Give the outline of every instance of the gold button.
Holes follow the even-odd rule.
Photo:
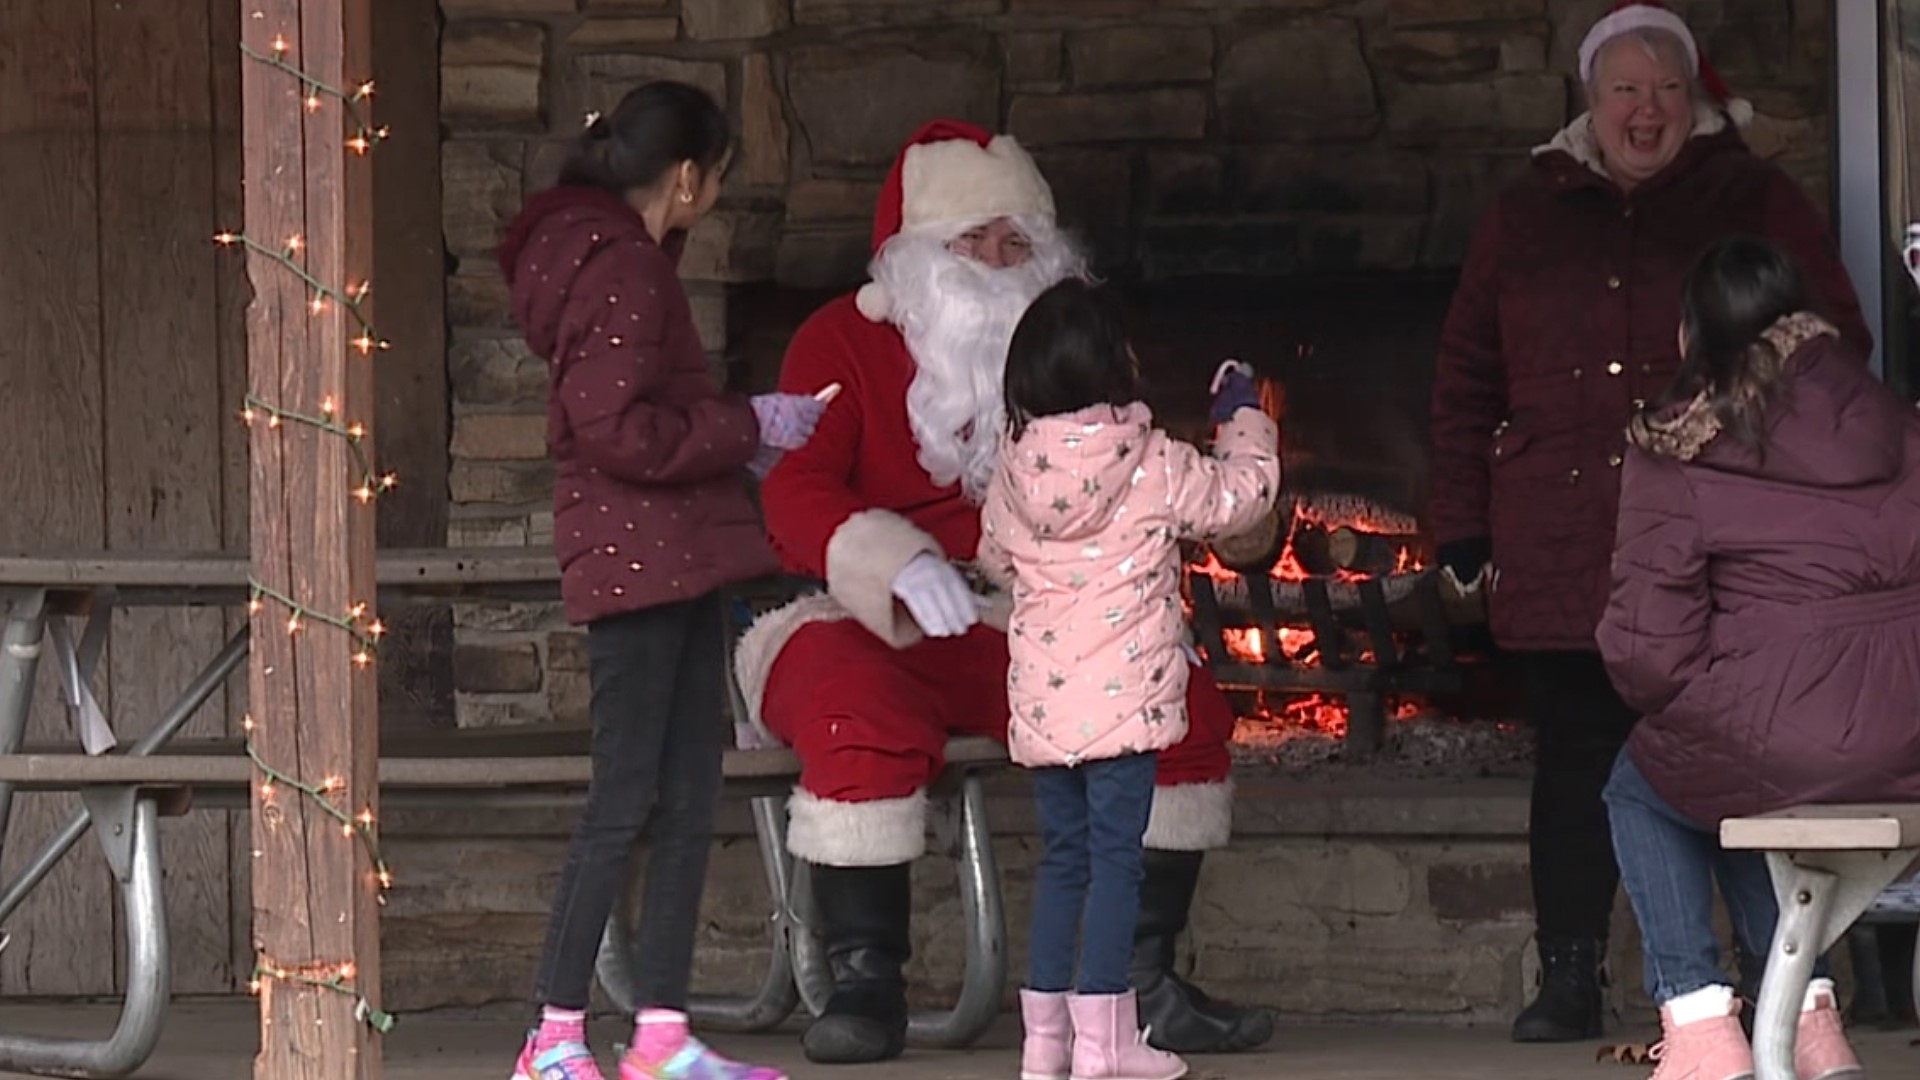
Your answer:
[[[1581,470],[1577,468],[1572,468],[1568,474],[1568,481],[1570,485],[1576,484],[1581,474]]]
[[[1608,461],[1609,465],[1616,468],[1621,466],[1623,459],[1620,454],[1614,454],[1609,456]]]
[[[1576,367],[1571,370],[1571,377],[1575,379],[1581,378],[1583,373],[1583,369]]]
[[[1620,375],[1624,369],[1622,364],[1619,361],[1609,362],[1607,369],[1609,375],[1614,376]]]
[[[1607,280],[1607,287],[1611,290],[1616,290],[1620,288],[1622,283],[1618,276],[1610,276]]]
[[[1634,215],[1634,208],[1631,206],[1627,206],[1623,211],[1623,218],[1632,218]]]

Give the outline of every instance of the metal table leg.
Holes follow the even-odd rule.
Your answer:
[[[959,794],[934,800],[939,809],[934,821],[936,836],[947,856],[956,863],[966,938],[964,983],[951,1010],[913,1013],[909,1019],[907,1038],[912,1045],[948,1049],[967,1047],[980,1037],[999,1015],[1007,972],[1006,924],[996,859],[993,852],[983,776],[972,771],[961,778]],[[821,1015],[833,990],[833,979],[822,940],[806,928],[811,915],[810,875],[804,862],[798,862],[794,874],[794,907],[800,916],[793,939],[795,977],[802,1000],[814,1016]]]
[[[1901,876],[1920,853],[1911,850],[1890,852],[1832,851],[1766,854],[1781,911],[1756,1012],[1753,1040],[1757,1080],[1795,1080],[1794,1053],[1799,1014],[1816,959],[1831,947],[1892,882]]]
[[[170,950],[163,894],[156,801],[129,788],[85,790],[100,828],[95,831],[120,886],[127,927],[127,986],[123,1006],[113,1033],[106,1039],[79,1039],[0,1034],[0,1069],[53,1076],[123,1077],[140,1068],[152,1054],[162,1031],[170,993]]]
[[[248,651],[248,631],[244,626],[185,689],[156,724],[125,752],[127,756],[148,756],[165,747],[246,658]],[[0,922],[10,916],[87,831],[91,818],[85,803],[61,830],[0,894]]]
[[[44,589],[23,589],[11,594],[4,633],[0,633],[0,753],[15,753],[23,741],[31,709],[36,674],[43,644],[46,621]],[[13,785],[0,783],[0,845],[4,844],[13,798]]]
[[[799,1002],[788,945],[792,924],[786,901],[789,892],[792,861],[786,850],[786,822],[783,798],[764,796],[751,800],[756,832],[773,909],[770,926],[770,960],[759,990],[751,997],[696,996],[689,1004],[689,1012],[696,1025],[721,1031],[750,1032],[769,1030],[784,1022]],[[638,959],[631,932],[638,910],[638,876],[631,880],[627,899],[607,922],[596,964],[598,979],[616,1004],[630,1013],[638,1007],[633,971]]]

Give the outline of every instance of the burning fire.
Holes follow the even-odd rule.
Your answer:
[[[1246,746],[1272,742],[1277,732],[1344,737],[1349,725],[1349,707],[1342,696],[1315,692],[1289,694],[1260,692],[1256,710],[1239,718],[1233,741]],[[1315,501],[1303,500],[1294,507],[1291,529],[1269,576],[1282,582],[1303,582],[1313,577],[1295,554],[1295,541],[1303,524],[1330,530],[1340,528],[1386,536],[1409,535],[1417,531],[1412,522],[1359,501],[1334,498]],[[1255,665],[1265,664],[1274,646],[1285,659],[1310,666],[1318,666],[1313,629],[1283,626],[1276,629],[1272,639],[1258,627],[1224,628],[1224,643],[1231,661]],[[1189,569],[1221,581],[1238,575],[1223,565],[1213,551],[1207,549],[1204,560],[1190,565]],[[1422,570],[1424,562],[1409,544],[1400,544],[1395,555],[1393,575]],[[1402,721],[1420,714],[1419,704],[1403,700],[1390,704],[1389,718]],[[1338,582],[1355,582],[1371,575],[1343,569],[1327,577]],[[1373,662],[1372,650],[1364,650],[1357,659],[1362,664]]]
[[[1251,714],[1238,717],[1233,742],[1243,745],[1258,745],[1274,741],[1276,730],[1291,734],[1317,734],[1343,739],[1349,726],[1349,709],[1343,698],[1317,693],[1271,695],[1262,693],[1260,708]],[[1421,705],[1411,700],[1390,701],[1387,715],[1390,721],[1406,721],[1421,716]]]

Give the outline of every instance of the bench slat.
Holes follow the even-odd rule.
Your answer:
[[[246,587],[249,564],[246,554],[219,552],[194,553],[95,552],[63,555],[0,554],[0,585],[14,586],[230,589]],[[544,548],[480,548],[476,549],[386,549],[377,553],[377,579],[382,586],[441,586],[559,582],[560,572],[552,552]]]
[[[22,789],[57,790],[86,785],[139,784],[217,788],[245,787],[254,779],[251,761],[238,754],[160,754],[142,757],[112,754],[92,758],[78,753],[0,755],[0,782],[15,784]],[[382,788],[470,788],[558,786],[585,787],[591,775],[591,760],[583,755],[491,757],[390,757],[380,760],[380,777]],[[728,750],[722,771],[728,780],[769,780],[798,777],[800,763],[789,749]],[[949,741],[946,754],[949,765],[990,765],[1007,761],[1004,749],[988,738],[964,738]]]
[[[1809,805],[1751,817],[1726,819],[1720,826],[1721,846],[1734,850],[1795,851],[1833,850],[1890,851],[1920,847],[1920,804]]]

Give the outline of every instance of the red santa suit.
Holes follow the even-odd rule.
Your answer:
[[[906,864],[924,852],[926,784],[941,770],[945,741],[961,734],[1008,738],[1007,655],[1003,610],[958,637],[928,638],[891,590],[898,572],[922,552],[965,564],[974,558],[981,531],[981,511],[957,483],[937,483],[922,463],[907,402],[917,365],[880,285],[871,285],[827,305],[799,328],[786,355],[778,389],[807,394],[840,385],[807,445],[787,455],[762,485],[763,507],[773,543],[789,572],[825,581],[826,591],[762,616],[741,640],[736,670],[755,725],[796,751],[803,770],[789,805],[789,850],[817,867],[814,878],[836,974],[836,997],[808,1034],[807,1053],[817,1062],[871,1061],[898,1054],[905,1013],[897,968],[905,961]],[[1174,883],[1143,888],[1143,910],[1151,908],[1155,888],[1172,897],[1145,962],[1162,995],[1192,1023],[1167,1015],[1155,1028],[1187,1032],[1186,1052],[1240,1048],[1266,1041],[1271,1015],[1214,1002],[1171,974],[1172,938],[1184,927],[1202,850],[1225,845],[1232,825],[1228,744],[1235,716],[1206,669],[1195,667],[1188,691],[1190,730],[1184,742],[1162,753],[1146,846],[1181,854]],[[875,217],[875,253],[903,226],[953,225],[948,237],[997,218],[1053,217],[1052,198],[1032,161],[1011,139],[942,120],[922,130],[896,160]],[[836,1018],[861,1027],[823,1034]]]

